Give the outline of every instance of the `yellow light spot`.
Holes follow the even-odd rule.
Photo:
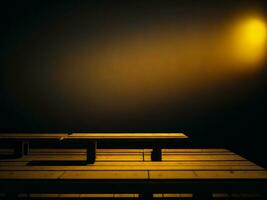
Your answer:
[[[266,35],[267,30],[265,22],[262,19],[258,18],[250,18],[243,21],[236,26],[234,36],[234,49],[236,58],[240,60],[243,64],[256,64],[260,62],[264,59],[266,44]]]
[[[258,19],[251,19],[245,24],[243,28],[244,30],[244,34],[243,38],[247,44],[253,45],[256,46],[261,45],[265,42],[266,36],[266,29],[265,24],[262,20]]]

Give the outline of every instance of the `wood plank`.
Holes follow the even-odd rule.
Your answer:
[[[16,161],[22,161],[27,162],[31,161],[46,160],[60,160],[58,161],[67,160],[85,160],[86,158],[86,156],[84,155],[59,155],[61,156],[55,155],[37,155],[38,154],[34,155],[26,156],[20,158],[16,158]],[[15,161],[13,158],[9,158],[11,159],[5,159],[5,161]]]
[[[108,171],[104,170],[106,171],[65,171],[65,173],[59,178],[62,179],[80,179],[78,180],[87,179],[148,179],[148,172],[146,171],[120,171],[112,170]]]
[[[29,194],[29,197],[34,198],[59,198],[60,196],[60,194]],[[27,195],[26,193],[25,195]]]
[[[226,198],[230,197],[229,194],[223,193],[214,193],[213,196],[213,198]]]
[[[236,166],[245,165],[250,165],[252,166],[256,164],[246,160],[238,161],[216,161],[210,160],[212,161],[177,161],[173,162],[171,161],[167,161],[161,162],[163,161],[143,162],[105,162],[101,161],[97,162],[94,164],[95,166],[100,165],[114,165],[112,166],[119,165],[145,165],[143,166],[150,165],[157,165],[161,166],[174,165],[217,165],[215,166],[220,165],[233,166],[238,165]]]
[[[43,139],[52,138],[50,139],[66,137],[69,135],[66,133],[0,133],[0,139]]]
[[[219,154],[221,153],[216,154],[210,153],[212,154],[204,153],[187,153],[179,154],[171,153],[173,154],[166,153],[161,154],[166,157],[176,157],[174,156],[181,157],[187,156],[190,157],[197,157],[202,156],[207,157],[211,156],[212,157],[220,156],[227,157],[234,157],[243,158],[239,155],[235,154],[223,154],[225,153]],[[48,153],[50,152],[44,153],[31,153],[31,152],[26,156],[29,157],[35,158],[39,156],[45,157],[49,157],[50,156],[52,158],[57,156],[59,157],[63,156],[67,156],[72,157],[70,156],[77,157],[85,156],[86,154],[85,152],[81,153]],[[108,153],[102,152],[96,152],[96,155],[136,155],[140,155],[149,157],[151,155],[150,153],[136,152],[129,152],[125,151],[127,152],[112,152],[114,153],[106,152]]]
[[[65,171],[0,171],[0,179],[56,179],[60,177],[64,172]]]
[[[144,149],[97,149],[96,152],[99,153],[108,153],[106,154],[111,153],[144,153]]]
[[[213,153],[211,152],[218,153],[228,153],[226,152],[232,153],[234,153],[229,150],[225,149],[181,149],[183,148],[175,149],[164,149],[163,147],[162,152],[170,153],[174,152],[175,153]],[[59,152],[74,153],[79,152],[81,153],[86,151],[83,149],[79,149],[73,148],[75,149],[69,148],[60,149],[56,148],[51,148],[47,149],[31,149],[32,152],[40,153],[45,152]],[[97,151],[102,152],[129,152],[127,151],[134,152],[146,152],[148,153],[152,151],[152,149],[108,149],[102,148],[104,149],[97,149]],[[1,151],[2,150],[6,150],[4,149],[0,149],[0,153]],[[5,149],[7,150],[9,150],[9,149]],[[12,150],[11,148],[10,150]]]
[[[49,155],[41,155],[35,154],[37,155],[26,156],[21,158],[17,158],[16,161],[28,161],[26,162],[33,161],[48,161],[65,161],[63,160],[81,161],[86,159],[86,155],[55,155],[57,154]],[[103,155],[97,155],[97,161],[143,161],[143,155],[141,154],[135,154],[131,155],[125,154],[111,154],[109,155],[105,154]],[[5,159],[5,161],[13,161],[15,160],[11,158],[9,159]]]
[[[44,149],[39,149],[39,148],[37,149],[33,148],[31,149],[30,150],[30,154],[44,154],[59,153],[59,154],[61,153],[70,154],[68,153],[73,154],[84,154],[86,153],[86,149],[75,149],[71,148],[65,149],[67,148],[62,149],[52,148],[46,149],[48,148]],[[100,150],[99,148],[98,150]]]
[[[185,198],[191,198],[194,196],[191,194],[163,194],[162,193],[163,197],[172,198],[176,198],[174,197],[178,198],[176,197]]]
[[[80,194],[80,198],[113,198],[114,196],[114,194]]]
[[[130,155],[124,154],[126,155],[97,155],[96,157],[96,161],[143,161],[143,155]]]
[[[153,194],[153,198],[162,198],[163,196],[163,194]]]
[[[238,165],[229,165],[231,166],[223,165],[205,165],[205,163],[202,163],[202,165],[155,165],[157,164],[151,165],[117,165],[96,165],[74,166],[7,166],[0,166],[0,171],[37,171],[48,170],[52,171],[69,170],[76,171],[74,170],[84,171],[95,170],[93,171],[114,170],[259,170],[263,170],[263,168],[255,165],[247,165],[242,166]]]
[[[225,198],[229,199],[230,198],[232,199],[233,197],[236,198],[240,197],[241,199],[245,198],[246,199],[254,199],[254,198],[258,199],[262,199],[260,194],[255,194],[251,193],[253,194],[247,193],[249,194],[244,193],[240,194],[232,193],[234,194],[218,193],[214,193],[213,196],[215,198]]]
[[[165,161],[171,161],[188,160],[186,161],[192,160],[190,161],[196,160],[200,161],[200,160],[204,161],[213,160],[229,160],[227,161],[231,160],[232,161],[239,160],[237,161],[246,160],[240,156],[236,155],[196,155],[192,156],[188,155],[164,155],[163,153],[162,158],[162,160]],[[147,161],[151,161],[151,157],[149,154],[145,154],[144,156],[144,160]]]
[[[203,149],[197,148],[187,148],[171,149],[164,149],[163,147],[162,152],[167,153],[213,153],[211,152],[218,153],[223,153],[232,152],[228,150],[227,149],[209,148],[208,149],[202,148]],[[144,152],[147,153],[151,152],[153,150],[151,149],[144,149]]]
[[[162,155],[165,156],[171,157],[176,156],[193,156],[191,157],[198,156],[235,156],[242,157],[238,155],[233,153],[228,152],[226,153],[208,153],[204,152],[192,153],[165,153],[163,151]],[[144,156],[149,156],[152,154],[150,153],[144,153]]]
[[[219,155],[217,156],[229,155],[241,157],[239,155],[232,153],[210,153],[201,152],[195,153],[186,153],[188,152],[182,153],[164,153],[163,151],[162,155],[167,156],[202,156],[200,155],[207,156],[214,156]],[[111,155],[115,154],[120,155],[139,155],[144,154],[145,156],[149,156],[152,154],[150,153],[144,153],[141,151],[127,151],[127,150],[123,152],[124,151],[112,151],[108,152],[98,151],[97,149],[96,154],[99,155]],[[42,155],[42,156],[57,155],[85,155],[86,153],[85,151],[81,152],[54,152],[50,151],[52,152],[31,152],[27,155],[31,156]]]
[[[47,149],[31,149],[30,153],[35,154],[45,154],[58,153],[75,154],[82,154],[86,153],[86,149],[74,149],[70,148],[66,149],[60,149],[51,148]],[[144,151],[144,149],[97,149],[96,152],[99,153],[143,153]]]
[[[79,198],[80,196],[80,194],[59,194],[59,197],[62,198]]]
[[[53,158],[57,156],[59,157],[63,156],[68,157],[82,157],[86,156],[86,153],[74,153],[72,154],[68,153],[70,154],[62,153],[41,153],[39,154],[35,153],[33,154],[31,153],[27,155],[30,157],[37,157],[35,156],[47,157],[51,156],[51,158]],[[142,156],[143,158],[143,154],[142,152],[140,153],[136,152],[130,153],[124,152],[126,153],[117,153],[113,152],[115,153],[97,153],[95,154],[101,157],[104,156]]]
[[[211,160],[240,161],[245,160],[244,158],[240,156],[235,154],[227,155],[219,155],[199,154],[189,155],[191,154],[180,155],[170,154],[172,155],[167,154],[163,154],[163,161],[194,161],[207,160],[205,161]],[[18,161],[42,160],[80,160],[85,159],[86,155],[84,154],[64,154],[60,155],[56,154],[45,154],[41,155],[37,154],[31,154],[28,156],[24,156],[26,157],[16,159]],[[98,153],[96,157],[100,160],[110,160],[114,159],[116,160],[120,159],[120,158],[125,160],[125,159],[129,158],[129,160],[135,160],[133,159],[143,160],[143,154],[141,153],[116,153],[110,154],[102,153]],[[144,155],[145,161],[150,161],[150,157],[149,153]],[[7,159],[4,161],[10,161],[15,160],[13,159]]]
[[[226,149],[162,149],[162,152],[165,153],[208,153],[214,153],[214,154],[218,153],[222,154],[226,153],[230,153],[234,154],[234,153]],[[30,153],[73,153],[84,153],[87,151],[84,149],[70,149],[72,148],[64,149],[55,149],[52,148],[48,149],[32,149],[31,148]],[[139,152],[151,153],[152,151],[152,149],[97,149],[97,153],[116,153],[123,152],[121,153],[130,152],[136,152],[141,153]],[[1,149],[0,151],[1,153]]]
[[[183,139],[188,138],[184,133],[72,133],[65,139]]]
[[[248,171],[221,171],[223,172],[217,171],[195,171],[198,177],[205,177],[210,176],[216,178],[222,178],[224,179],[228,177],[230,178],[239,179],[239,178],[242,179],[266,179],[267,181],[267,172],[266,170],[258,171],[252,171],[246,170]]]
[[[114,198],[137,198],[139,195],[140,194],[114,194]]]
[[[156,165],[161,166],[161,165],[165,166],[172,165],[188,165],[195,166],[193,165],[217,166],[255,166],[255,164],[249,161],[245,160],[246,161],[167,161],[151,162],[133,161],[129,162],[121,161],[98,161],[94,163],[94,166],[126,166],[138,165],[142,166],[151,165]],[[0,166],[24,166],[28,165],[29,161],[20,161],[12,160],[10,161],[0,162]]]
[[[197,171],[149,171],[149,178],[152,179],[203,179],[267,179],[267,171],[199,171],[195,170]]]
[[[27,162],[21,161],[22,162],[18,161],[14,160],[15,161],[7,161],[3,162],[5,161],[0,161],[0,166],[23,166],[27,165],[28,162],[26,161]]]

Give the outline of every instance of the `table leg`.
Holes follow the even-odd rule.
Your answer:
[[[86,159],[87,164],[94,164],[94,163],[96,159],[96,154],[97,142],[95,141],[93,141],[89,143],[87,147],[87,161]]]

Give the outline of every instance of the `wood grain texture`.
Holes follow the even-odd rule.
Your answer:
[[[163,161],[159,162],[153,162],[149,161],[151,149],[139,150],[141,149],[102,149],[97,151],[97,159],[94,165],[80,165],[78,162],[70,165],[61,163],[67,161],[79,161],[85,158],[86,152],[82,150],[58,149],[46,149],[32,151],[28,156],[16,159],[8,159],[0,160],[0,180],[7,179],[16,180],[36,180],[40,179],[65,180],[91,180],[96,179],[102,180],[107,179],[122,180],[126,179],[135,180],[155,180],[159,179],[172,180],[188,179],[190,180],[207,179],[211,180],[228,179],[267,179],[267,173],[263,168],[230,151],[223,149],[163,149]]]
[[[84,179],[114,179],[112,180],[121,179],[148,179],[148,172],[144,170],[140,171],[128,170],[130,171],[112,170],[105,170],[101,171],[65,171],[63,175],[62,175],[60,179]]]
[[[214,170],[206,171],[200,171],[196,170],[192,171],[178,171],[174,170],[176,171],[149,171],[149,175],[150,179],[165,179],[163,180],[170,179],[208,179],[206,180],[213,179],[267,179],[267,171],[264,170],[260,171],[253,171],[249,170],[243,171],[238,170],[220,171],[212,171]]]

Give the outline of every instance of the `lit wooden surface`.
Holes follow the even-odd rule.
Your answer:
[[[147,149],[144,150],[140,149],[101,149],[97,150],[97,158],[94,165],[67,165],[61,166],[60,161],[79,161],[85,157],[85,151],[78,149],[49,149],[43,150],[37,149],[33,149],[28,156],[16,159],[7,159],[0,161],[0,179],[90,179],[178,179],[229,179],[227,178],[239,179],[246,178],[267,179],[267,173],[262,167],[258,166],[242,157],[231,152],[225,149],[163,149],[163,161],[157,162],[150,162],[150,156],[151,150]],[[51,166],[45,166],[47,162],[55,161]],[[36,165],[29,164],[34,162],[39,163]],[[8,150],[2,150],[3,153]]]
[[[64,133],[0,133],[0,139],[45,139],[49,138],[76,139],[182,139],[189,138],[183,133],[74,133],[70,134]]]
[[[183,133],[72,133],[65,139],[108,139],[106,140],[113,139],[184,139],[189,138]]]
[[[140,197],[137,191],[132,192],[127,191],[129,181],[137,181],[144,185],[150,182],[162,183],[159,188],[165,187],[163,183],[170,181],[175,183],[181,181],[182,183],[190,181],[195,184],[198,181],[210,181],[211,185],[209,187],[214,185],[213,180],[217,183],[221,181],[229,182],[229,180],[239,182],[243,180],[248,181],[267,181],[267,173],[265,169],[226,149],[163,149],[162,154],[163,160],[159,162],[152,162],[150,159],[151,149],[97,149],[96,153],[96,162],[92,165],[83,165],[79,164],[80,160],[86,157],[86,151],[82,149],[31,149],[28,156],[16,159],[8,159],[0,160],[0,181],[3,185],[8,181],[14,181],[15,186],[21,181],[29,183],[36,181],[34,184],[49,181],[49,183],[43,185],[44,190],[40,193],[32,190],[33,185],[30,185],[28,192],[21,193],[18,197],[45,198],[115,198],[121,197],[136,198]],[[190,192],[170,193],[166,192],[164,193],[157,189],[153,194],[153,197],[160,198],[192,198],[194,189]],[[61,183],[70,183],[74,182],[85,185],[86,190],[80,190],[81,185],[76,186],[76,189],[70,190],[74,187],[69,187],[68,191],[64,190],[46,191],[46,187],[51,183],[55,183],[60,182],[56,187],[61,187]],[[260,197],[258,193],[252,193],[245,190],[244,193],[238,193],[230,194],[226,193],[216,194],[216,191],[211,195],[218,197],[222,196],[227,197],[248,197],[255,198]],[[110,184],[110,189],[102,195],[102,189],[89,189],[96,183]],[[124,189],[119,191],[112,189],[114,183],[120,183],[126,180],[126,185]],[[0,153],[6,155],[13,150],[1,149]],[[0,187],[0,197],[4,195]],[[124,183],[118,187],[119,188],[123,187]],[[67,160],[69,164],[63,163]],[[223,188],[228,185],[226,184],[221,187]],[[12,191],[13,193],[13,186],[11,183]],[[51,190],[55,187],[51,185]],[[195,188],[190,185],[189,188]]]

